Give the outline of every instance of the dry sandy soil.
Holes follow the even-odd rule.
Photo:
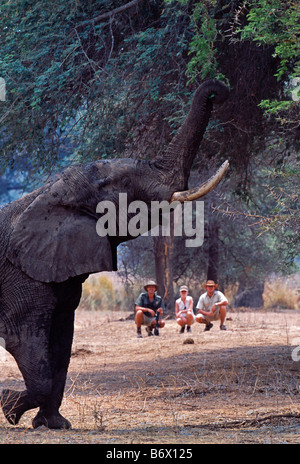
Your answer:
[[[134,321],[126,320],[128,314],[92,312],[77,310],[74,342],[65,395],[61,410],[62,414],[72,422],[72,430],[52,431],[43,427],[33,430],[30,423],[37,411],[27,412],[16,427],[9,425],[0,412],[0,443],[44,443],[151,444],[167,444],[300,443],[300,348],[300,311],[232,311],[228,314],[227,331],[220,331],[216,322],[210,332],[203,332],[203,325],[196,324],[192,328],[192,333],[180,335],[175,321],[169,319],[158,337],[147,337],[143,328],[143,339],[137,339]],[[7,355],[1,358],[0,388],[23,389],[23,383],[15,362]],[[184,343],[188,339],[194,343]]]

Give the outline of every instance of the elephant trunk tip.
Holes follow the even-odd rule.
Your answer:
[[[216,79],[210,79],[199,86],[198,90],[196,92],[195,96],[196,96],[198,92],[202,94],[203,91],[210,100],[215,104],[222,104],[228,99],[230,90],[229,90],[228,86],[221,81]]]

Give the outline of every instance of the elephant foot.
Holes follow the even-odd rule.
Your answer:
[[[15,425],[18,423],[22,415],[26,410],[30,409],[30,405],[28,403],[28,396],[26,391],[23,392],[6,389],[2,391],[0,398],[1,406],[5,417],[11,425]]]
[[[35,417],[32,422],[33,428],[37,428],[44,425],[45,426],[50,429],[70,429],[71,427],[71,423],[66,419],[58,412],[51,414],[46,414],[45,412],[39,411],[37,415]]]

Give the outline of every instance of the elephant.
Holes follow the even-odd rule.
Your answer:
[[[83,281],[92,273],[117,270],[117,248],[119,244],[134,237],[129,235],[99,236],[96,232],[96,223],[99,216],[96,211],[98,202],[109,200],[117,205],[119,192],[127,193],[128,203],[140,199],[148,204],[152,201],[185,202],[204,196],[218,184],[225,174],[229,164],[226,160],[214,176],[198,188],[188,190],[188,181],[190,170],[209,120],[214,104],[221,104],[228,98],[229,88],[219,80],[211,79],[199,85],[193,97],[190,109],[183,123],[162,155],[152,160],[122,159],[100,160],[84,164],[72,165],[52,177],[43,185],[32,192],[2,207],[0,211],[0,337],[4,339],[6,349],[14,358],[23,377],[26,389],[22,391],[4,389],[0,395],[1,406],[5,417],[11,425],[16,425],[25,411],[39,408],[32,422],[34,428],[43,425],[51,429],[71,428],[71,424],[59,411],[63,397],[70,360],[73,337],[75,311],[80,301]]]

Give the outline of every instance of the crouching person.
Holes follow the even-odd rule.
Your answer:
[[[225,322],[226,314],[226,306],[228,305],[228,301],[224,294],[218,290],[217,291],[218,285],[214,281],[208,280],[205,285],[206,293],[201,295],[197,304],[197,309],[199,313],[196,317],[197,322],[205,324],[205,331],[209,331],[213,326],[212,321],[220,321],[220,330],[226,330]]]
[[[135,303],[136,314],[136,318],[137,334],[138,338],[142,338],[141,327],[142,325],[146,326],[147,335],[152,337],[154,329],[154,335],[159,335],[159,329],[165,327],[165,322],[159,318],[163,315],[164,308],[164,304],[162,298],[158,295],[156,293],[158,286],[154,281],[150,281],[144,286],[145,292],[141,293]]]
[[[175,303],[175,308],[176,318],[177,324],[181,327],[180,331],[181,335],[183,332],[184,334],[185,326],[187,327],[187,332],[191,332],[191,325],[195,322],[195,318],[193,310],[193,297],[188,295],[188,287],[184,285],[180,287],[180,298],[177,299]]]

